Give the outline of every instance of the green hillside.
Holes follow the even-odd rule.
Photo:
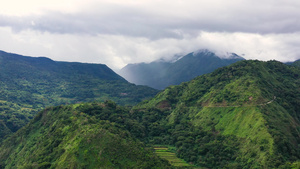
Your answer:
[[[160,93],[154,98],[138,105],[133,108],[135,117],[141,123],[146,126],[148,135],[146,141],[153,144],[163,144],[176,146],[177,150],[177,155],[187,161],[203,167],[214,168],[276,168],[280,167],[285,168],[294,162],[299,165],[300,153],[299,144],[300,146],[300,87],[300,70],[294,67],[290,67],[279,62],[275,61],[264,62],[256,61],[241,61],[226,67],[218,69],[212,73],[198,77],[191,81],[177,86],[173,86],[169,87]]]
[[[27,125],[1,144],[0,149],[0,168],[83,168],[87,169],[102,168],[171,168],[167,161],[162,160],[155,155],[154,150],[146,147],[143,143],[133,137],[127,128],[139,130],[140,125],[128,118],[129,110],[123,107],[118,106],[112,102],[108,101],[104,103],[80,104],[65,106],[61,106],[48,108],[38,113],[36,117]]]
[[[138,86],[129,83],[124,79],[118,75],[105,65],[99,64],[71,63],[67,62],[56,62],[44,57],[35,58],[12,54],[0,51],[0,126],[2,126],[0,130],[0,140],[8,134],[16,131],[21,127],[28,123],[29,120],[32,119],[37,112],[49,106],[82,102],[104,101],[108,99],[113,100],[119,104],[124,105],[133,105],[141,101],[146,98],[153,97],[157,92],[157,90],[144,86]]]

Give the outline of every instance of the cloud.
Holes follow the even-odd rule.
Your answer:
[[[80,34],[101,34],[122,35],[140,37],[144,37],[152,39],[165,38],[182,38],[182,33],[193,35],[194,32],[200,30],[212,32],[241,32],[267,34],[272,33],[291,33],[300,31],[300,10],[299,12],[300,3],[296,1],[284,1],[280,0],[275,2],[267,0],[256,2],[245,0],[240,1],[234,0],[229,2],[224,0],[218,1],[214,0],[208,1],[174,1],[167,0],[163,2],[155,0],[153,1],[141,1],[145,3],[128,4],[120,2],[91,1],[89,6],[79,11],[66,13],[60,10],[45,10],[41,15],[17,16],[1,16],[0,25],[12,27],[17,30],[30,29],[42,32]]]
[[[300,58],[300,20],[300,1],[294,0],[279,0],[275,1],[269,0],[254,1],[246,0],[186,0],[139,0],[113,0],[109,1],[99,0],[63,0],[41,1],[33,0],[23,1],[13,0],[0,5],[0,33],[1,39],[0,44],[2,49],[23,54],[35,56],[45,55],[56,60],[88,62],[108,64],[112,68],[120,68],[128,63],[149,62],[161,58],[169,59],[174,55],[180,53],[185,54],[202,48],[206,48],[218,52],[234,52],[241,55],[248,59],[258,59],[263,60],[276,59],[282,61],[291,61]]]
[[[225,52],[232,51],[248,59],[256,59],[265,61],[274,59],[285,62],[287,61],[291,61],[295,60],[299,58],[300,33],[280,34],[271,34],[263,35],[251,33],[214,33],[204,32],[199,40],[206,44],[201,44],[209,49],[213,50],[217,52]]]

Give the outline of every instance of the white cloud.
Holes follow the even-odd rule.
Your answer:
[[[39,15],[43,14],[48,11],[58,11],[66,13],[73,13],[77,12],[86,7],[95,0],[42,0],[8,0],[10,1],[4,0],[0,0],[0,14],[4,15],[17,16]]]
[[[256,59],[265,61],[274,59],[285,62],[286,61],[291,61],[295,60],[299,58],[300,33],[282,34],[270,34],[264,35],[249,33],[212,33],[204,32],[199,40],[206,43],[202,46],[220,52],[224,52],[228,51],[238,53],[236,54],[243,55],[247,59]]]

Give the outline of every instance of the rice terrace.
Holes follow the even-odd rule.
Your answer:
[[[197,168],[193,165],[186,162],[182,159],[178,158],[174,152],[171,152],[175,150],[175,147],[160,146],[156,146],[155,148],[154,146],[155,152],[159,157],[160,157],[167,160],[170,164],[176,167],[191,168],[195,169]]]

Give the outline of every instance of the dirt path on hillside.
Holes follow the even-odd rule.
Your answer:
[[[226,106],[218,105],[204,106],[202,107],[247,107],[262,106],[267,105],[272,103],[276,98],[276,96],[274,96],[273,99],[267,102],[259,104],[253,105],[238,105]]]

